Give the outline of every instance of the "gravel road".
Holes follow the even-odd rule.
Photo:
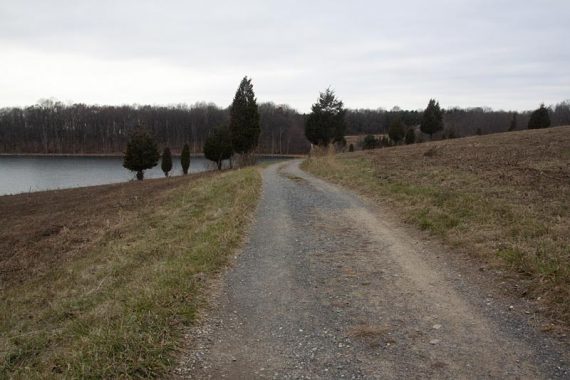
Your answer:
[[[315,178],[299,169],[299,160],[269,166],[263,173],[263,195],[246,245],[213,293],[211,307],[204,316],[202,322],[188,333],[188,348],[174,374],[176,378],[248,379],[261,378],[297,379],[360,379],[421,378],[473,379],[488,378],[570,378],[567,338],[555,338],[532,327],[533,316],[522,299],[510,300],[495,293],[478,267],[469,262],[461,264],[448,256],[453,253],[399,223],[386,212],[347,191]]]

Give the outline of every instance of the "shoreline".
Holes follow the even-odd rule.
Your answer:
[[[0,153],[0,157],[47,157],[45,158],[57,157],[82,158],[82,157],[89,158],[122,158],[124,155],[124,153],[83,153],[79,154],[69,153]],[[257,155],[265,158],[302,158],[307,155],[301,154],[267,154],[261,153]],[[193,153],[189,156],[194,157],[204,157],[204,153]],[[173,153],[172,156],[175,157],[180,157],[180,153]]]
[[[113,185],[134,181],[134,174],[129,178],[119,180],[101,183],[84,183],[69,185],[62,184],[58,187],[50,188],[36,188],[28,187],[24,190],[13,192],[3,192],[0,186],[0,198],[7,197],[44,192],[58,191],[100,186]],[[100,155],[41,155],[37,154],[29,155],[14,155],[0,154],[0,162],[2,157],[9,158],[35,158],[39,159],[62,158],[76,159],[99,158],[103,159],[107,158],[116,159],[122,159],[122,156]],[[281,160],[301,158],[304,156],[282,155],[258,155],[262,159],[255,165],[263,165],[264,163],[270,163]],[[205,168],[207,169],[189,173],[190,175],[212,171],[215,171],[215,168]],[[145,177],[145,181],[150,181],[165,178],[161,176],[159,177]],[[169,178],[183,176],[181,172],[172,172]],[[196,154],[191,157],[195,159],[205,160],[205,156]],[[175,156],[178,161],[180,156]],[[227,168],[223,170],[229,170]]]

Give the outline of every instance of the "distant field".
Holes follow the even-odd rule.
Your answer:
[[[524,279],[521,294],[541,300],[551,316],[566,324],[570,324],[570,221],[570,127],[558,127],[544,130],[533,130],[498,134],[435,142],[338,155],[308,160],[303,165],[306,170],[332,181],[356,190],[373,199],[395,209],[409,222],[440,237],[448,244],[469,252],[494,265],[506,266],[520,273]]]
[[[157,377],[169,370],[184,327],[193,320],[197,308],[203,301],[200,295],[201,284],[212,274],[220,270],[240,241],[259,194],[261,182],[257,168],[241,170],[103,186],[0,197],[0,343],[0,378],[100,378]]]

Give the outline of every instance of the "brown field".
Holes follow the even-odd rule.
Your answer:
[[[0,210],[3,222],[0,228],[0,289],[5,289],[33,278],[41,277],[64,262],[85,254],[87,248],[95,244],[107,232],[117,228],[123,220],[127,220],[140,211],[162,202],[169,192],[184,184],[189,184],[189,177],[177,177],[166,180],[146,180],[140,183],[119,184],[52,191],[39,192],[0,197]]]
[[[544,130],[532,130],[441,141],[323,157],[309,160],[304,163],[304,168],[315,174],[355,190],[395,210],[407,221],[439,237],[450,246],[467,252],[494,266],[520,273],[520,294],[537,300],[551,317],[563,324],[570,325],[570,212],[570,127],[558,127]]]
[[[0,197],[0,213],[2,217],[0,228],[0,378],[81,378],[156,377],[167,372],[173,362],[183,328],[193,321],[197,309],[202,303],[200,288],[204,280],[221,269],[241,240],[259,194],[261,183],[257,168],[119,184]]]

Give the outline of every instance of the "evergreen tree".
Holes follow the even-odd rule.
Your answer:
[[[218,170],[221,170],[223,161],[230,159],[233,153],[232,137],[228,128],[226,127],[220,127],[213,131],[213,133],[207,138],[203,148],[204,154],[207,159],[216,163]]]
[[[390,139],[394,141],[396,145],[404,138],[405,134],[405,130],[403,125],[400,119],[396,119],[391,123],[388,134],[390,138]]]
[[[166,176],[168,177],[169,172],[171,171],[173,166],[171,153],[169,147],[165,147],[163,152],[161,162],[161,168],[165,175]]]
[[[517,129],[517,114],[515,111],[512,116],[512,117],[508,131],[513,131]]]
[[[542,103],[540,108],[532,112],[528,124],[528,129],[537,129],[546,128],[550,127],[551,123],[549,115],[548,110]]]
[[[430,139],[432,138],[433,134],[443,130],[443,112],[440,107],[439,103],[434,99],[430,99],[428,105],[423,114],[420,129],[422,132],[430,135]]]
[[[181,164],[183,172],[184,175],[188,174],[188,172],[190,165],[190,149],[188,143],[185,143],[183,147],[181,154]]]
[[[406,133],[405,138],[405,144],[414,144],[415,142],[415,132],[414,128],[409,128]]]
[[[344,119],[345,113],[343,102],[337,99],[333,91],[329,88],[324,92],[320,93],[317,103],[313,104],[311,114],[308,116],[305,127],[305,134],[308,140],[315,145],[327,147],[331,143],[340,142],[343,140],[345,132],[345,123]]]
[[[379,140],[378,140],[372,135],[368,135],[364,138],[363,143],[363,149],[366,150],[371,149],[375,149],[379,144]]]
[[[124,158],[123,166],[128,169],[136,172],[136,176],[138,180],[143,180],[144,176],[144,170],[149,169],[157,165],[160,155],[157,146],[155,142],[147,131],[139,127],[135,131],[131,136],[129,140]]]
[[[231,133],[231,140],[234,151],[239,154],[249,154],[257,147],[260,133],[260,119],[256,100],[251,79],[246,76],[242,80],[236,93],[230,109],[230,122],[229,129]]]

